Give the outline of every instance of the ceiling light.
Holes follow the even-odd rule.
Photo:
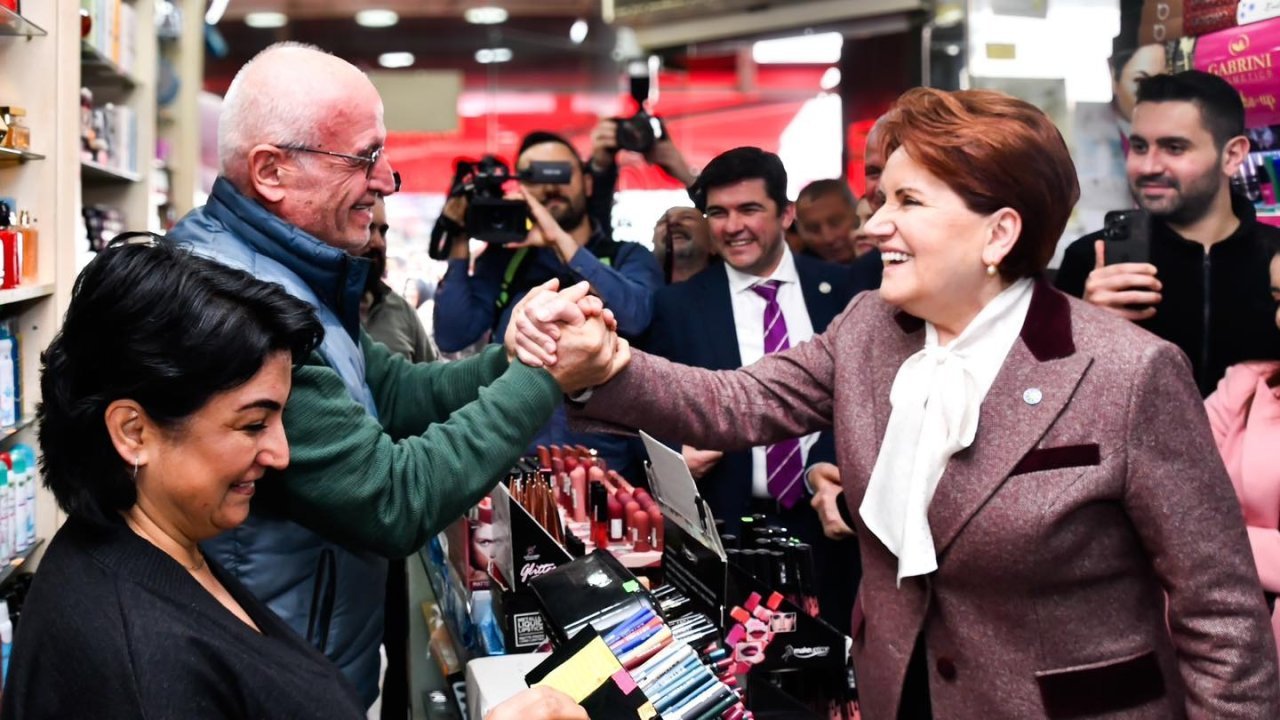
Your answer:
[[[476,51],[475,56],[476,63],[484,64],[505,63],[511,60],[513,56],[512,51],[508,48],[500,47],[498,48],[484,48]]]
[[[569,33],[571,41],[575,44],[582,44],[585,40],[589,32],[589,26],[586,20],[582,19],[578,19],[572,25]]]
[[[276,12],[253,12],[245,15],[244,22],[250,27],[264,29],[277,28],[282,27],[287,24],[288,18],[284,13]]]
[[[391,69],[408,67],[413,65],[415,61],[415,57],[412,53],[406,52],[390,52],[380,54],[378,58],[378,62],[380,66]]]
[[[369,28],[382,28],[394,26],[398,23],[399,17],[397,13],[393,11],[384,9],[368,9],[359,11],[355,15],[355,20],[358,25]]]
[[[807,34],[799,36],[759,41],[754,44],[752,50],[754,61],[758,64],[833,64],[840,60],[844,36],[837,32]]]
[[[213,0],[208,9],[205,16],[205,22],[209,25],[216,25],[222,18],[229,3],[229,0]]]
[[[467,9],[464,13],[464,17],[467,22],[474,24],[500,24],[506,21],[509,15],[505,9],[495,6],[486,6]]]

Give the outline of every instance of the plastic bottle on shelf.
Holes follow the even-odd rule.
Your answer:
[[[9,474],[3,463],[0,463],[0,563],[7,563],[12,556],[14,550],[12,542],[13,532],[13,488],[9,482]]]
[[[36,504],[38,477],[37,461],[34,450],[31,446],[24,444],[17,444],[13,449],[12,453],[21,453],[25,460],[26,474],[25,487],[26,497],[25,501],[28,509],[27,524],[23,530],[24,538],[21,547],[29,547],[35,542],[36,534]]]
[[[33,521],[32,507],[29,503],[28,490],[31,480],[25,455],[15,449],[11,454],[13,465],[12,479],[11,484],[13,488],[15,510],[13,526],[13,552],[17,553],[26,549],[29,544],[27,537],[27,528]]]
[[[14,342],[7,329],[0,325],[0,426],[13,426],[17,424],[16,404],[17,390],[15,382],[16,378],[12,352],[14,347]]]
[[[7,685],[7,672],[9,665],[12,648],[13,636],[13,626],[6,600],[0,600],[0,679],[4,680],[0,684]]]

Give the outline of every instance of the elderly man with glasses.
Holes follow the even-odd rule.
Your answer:
[[[383,150],[386,139],[381,98],[367,77],[353,65],[310,46],[286,42],[269,47],[242,68],[228,90],[219,118],[219,173],[207,205],[193,211],[174,228],[172,236],[195,251],[277,283],[313,306],[326,331],[322,345],[308,362],[296,368],[283,422],[292,451],[289,467],[266,477],[248,522],[220,536],[205,548],[294,628],[341,667],[367,705],[377,697],[387,557],[407,556],[487,493],[549,417],[563,393],[600,383],[620,349],[612,342],[586,347],[547,370],[514,363],[514,346],[495,345],[474,358],[452,364],[410,364],[360,329],[360,302],[371,262],[358,256],[368,249],[376,201],[398,190],[399,180]],[[521,304],[520,313],[557,296],[552,282]],[[612,317],[587,297],[585,314]],[[564,291],[567,297],[584,297],[585,285]]]

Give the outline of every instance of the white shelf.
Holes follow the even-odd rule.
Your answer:
[[[81,160],[82,180],[96,180],[110,182],[123,182],[136,183],[142,179],[140,174],[123,170],[108,167],[94,162]]]
[[[53,283],[22,285],[11,289],[0,290],[0,306],[4,306],[53,295],[55,288]]]

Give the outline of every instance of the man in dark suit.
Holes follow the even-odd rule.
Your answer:
[[[750,146],[727,151],[709,162],[691,190],[696,202],[710,224],[713,246],[722,259],[685,282],[661,289],[655,296],[655,312],[645,349],[681,363],[712,369],[737,369],[765,355],[798,344],[823,331],[855,294],[848,268],[790,252],[782,234],[794,217],[794,206],[786,200],[787,174],[778,156]],[[838,627],[847,628],[854,584],[845,582],[851,569],[857,570],[857,553],[853,541],[836,544],[824,538],[816,515],[810,507],[803,471],[815,462],[835,460],[830,433],[817,433],[783,443],[726,454],[685,445],[682,452],[715,516],[725,521],[727,531],[737,534],[742,516],[763,513],[814,547],[819,578],[839,572],[840,586],[820,591],[824,614]]]

